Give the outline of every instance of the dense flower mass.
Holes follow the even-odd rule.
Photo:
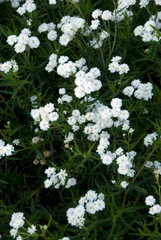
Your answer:
[[[161,0],[120,0],[116,1],[66,0],[49,0],[45,1],[29,0],[0,0],[0,27],[1,31],[0,66],[0,136],[0,194],[1,198],[0,221],[0,239],[13,239],[18,240],[29,239],[60,240],[127,239],[160,239],[161,189],[160,183],[161,171],[161,113],[160,109],[161,95],[161,69],[160,65],[161,31]]]

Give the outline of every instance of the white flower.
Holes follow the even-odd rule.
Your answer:
[[[67,46],[70,41],[71,41],[71,37],[69,35],[65,34],[64,34],[60,37],[59,42],[60,44],[64,46]]]
[[[38,38],[36,37],[30,37],[28,43],[28,44],[30,47],[31,48],[38,48],[40,44],[40,42]]]
[[[98,20],[92,20],[91,23],[91,28],[94,30],[96,30],[98,27],[100,23],[100,21]]]
[[[97,9],[93,11],[92,14],[92,18],[97,19],[98,19],[99,16],[101,16],[102,12],[100,9]]]
[[[98,195],[97,194],[95,191],[91,190],[89,190],[86,194],[85,196],[88,201],[92,201],[96,200]]]
[[[95,202],[87,202],[86,205],[86,212],[90,213],[91,214],[95,214],[96,210]]]
[[[46,189],[47,188],[51,187],[53,183],[52,182],[51,180],[47,179],[44,181],[44,185]]]
[[[17,44],[17,36],[15,35],[10,35],[7,39],[7,43],[11,46],[15,44],[16,42]]]
[[[120,65],[118,70],[120,75],[121,75],[128,72],[130,70],[128,65],[126,64],[122,64]]]
[[[47,175],[47,177],[51,177],[52,175],[56,173],[56,168],[52,167],[49,167],[49,168],[45,170],[45,172]]]
[[[139,88],[139,87],[141,83],[142,82],[138,79],[136,79],[132,81],[131,84],[134,88]]]
[[[57,32],[54,30],[53,30],[49,31],[49,33],[47,34],[47,38],[52,41],[56,40],[57,36]]]
[[[161,6],[161,0],[155,0],[155,4]]]
[[[46,23],[42,23],[38,28],[39,33],[41,33],[47,31],[48,31],[48,25]]]
[[[149,4],[150,0],[140,0],[140,4],[139,2],[140,8],[141,8],[145,7]]]
[[[146,197],[145,202],[147,206],[153,206],[155,204],[156,200],[152,195],[148,195],[150,196]]]
[[[32,224],[31,227],[28,228],[27,231],[30,235],[34,234],[37,230],[35,225]]]
[[[12,228],[10,231],[10,235],[15,238],[17,234],[18,230],[19,229]]]
[[[116,180],[111,180],[112,184],[115,184],[116,182]]]
[[[66,184],[65,188],[70,188],[72,186],[76,185],[77,182],[75,178],[69,178]]]
[[[4,152],[6,156],[11,156],[14,151],[14,147],[12,145],[8,144],[4,147]]]
[[[112,62],[118,62],[119,63],[121,61],[122,57],[118,56],[116,56],[112,58],[111,61]]]
[[[137,36],[142,36],[143,30],[144,32],[144,27],[141,25],[137,26],[134,30],[134,35]],[[146,1],[147,1],[148,0],[146,0]]]
[[[147,135],[144,139],[144,144],[145,146],[149,146],[153,145],[153,143],[157,138],[158,134],[156,132],[152,132],[154,133],[148,134]]]
[[[41,130],[47,131],[50,127],[49,122],[45,120],[44,120],[40,122],[40,126],[39,124]]]
[[[18,229],[23,226],[25,222],[24,223],[25,216],[24,218],[24,213],[20,212],[16,212],[18,213],[13,213],[11,219],[10,223],[8,224],[15,229]]]
[[[51,5],[55,5],[56,4],[56,0],[49,0],[49,4]]]
[[[21,43],[17,43],[14,47],[14,48],[17,53],[21,53],[25,51],[26,49],[26,45],[25,45]]]
[[[122,104],[122,100],[118,98],[113,98],[111,102],[112,109],[113,107],[114,109],[117,108],[121,108]]]
[[[120,183],[121,187],[125,188],[130,184],[126,181],[123,181]]]
[[[19,139],[15,139],[14,141],[13,139],[13,145],[14,143],[17,147],[20,143]]]
[[[16,239],[17,240],[23,240],[23,239],[19,234]]]
[[[105,207],[105,203],[102,199],[98,199],[95,201],[95,205],[96,211],[102,211]]]
[[[66,93],[66,89],[64,88],[60,88],[59,90],[59,94],[62,95],[64,95]]]
[[[112,73],[120,71],[119,70],[119,66],[118,62],[113,62],[108,65],[108,70]]]
[[[158,204],[154,204],[149,210],[149,214],[153,215],[156,214],[161,213],[161,206]]]
[[[123,90],[123,94],[129,96],[127,97],[131,97],[134,91],[134,87],[130,86],[128,86]]]
[[[109,10],[105,10],[105,12],[104,10],[101,16],[102,20],[108,21],[106,20],[111,20],[112,14]]]

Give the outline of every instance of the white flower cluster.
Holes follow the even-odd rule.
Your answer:
[[[114,56],[111,60],[111,62],[108,66],[108,70],[112,73],[117,72],[121,75],[128,72],[130,70],[128,65],[124,63],[125,64],[120,64],[120,62],[122,58],[123,57],[117,56],[115,58]]]
[[[3,62],[5,63],[0,63],[0,71],[5,72],[3,73],[7,73],[12,69],[13,72],[17,72],[19,69],[19,67],[16,61],[14,60],[10,60],[12,61]]]
[[[46,71],[48,72],[52,72],[57,65],[57,55],[53,53],[53,54],[50,55],[48,64],[47,65],[45,68]]]
[[[119,167],[118,169],[118,173],[122,175],[125,175],[132,178],[134,177],[135,171],[133,168],[133,164],[132,162],[135,156],[136,156],[136,152],[134,151],[130,151],[132,152],[128,152],[125,154],[120,155],[116,160],[117,163]]]
[[[57,101],[58,101],[58,104],[63,104],[65,102],[70,103],[73,99],[71,95],[70,97],[67,93],[66,95],[66,89],[64,88],[60,88],[59,90],[59,94],[63,96],[61,97],[59,97]]]
[[[61,19],[61,21],[57,26],[58,29],[62,29],[61,30],[63,33],[59,40],[60,44],[64,46],[67,46],[70,41],[72,41],[76,33],[79,29],[81,29],[83,30],[85,22],[85,20],[79,17],[75,17],[65,16]]]
[[[159,31],[161,28],[161,21],[160,23],[161,17],[161,12],[158,12],[157,15],[152,15],[149,19],[144,25],[140,25],[135,28],[134,30],[134,34],[135,36],[139,36],[141,37],[143,42],[147,42],[152,41],[158,42],[161,38],[157,32],[154,28],[155,28]]]
[[[76,76],[75,83],[76,87],[74,91],[75,91],[75,95],[77,98],[81,98],[85,96],[87,94],[91,94],[93,92],[97,91],[101,89],[102,85],[101,81],[97,79],[101,74],[99,69],[97,68],[91,68],[89,72],[87,72],[87,73],[81,70],[77,72],[75,76]]]
[[[112,19],[110,20],[115,21],[115,18],[117,22],[118,20],[118,22],[124,20],[125,16],[126,18],[127,16],[132,18],[133,14],[134,13],[130,10],[128,10],[128,8],[135,4],[136,4],[136,0],[118,0],[118,1],[117,5],[118,4],[117,8],[113,11],[112,18]]]
[[[49,103],[47,104],[43,107],[41,107],[37,109],[32,109],[31,111],[31,115],[34,120],[36,124],[39,124],[40,129],[46,131],[50,128],[50,122],[53,122],[58,120],[59,116],[57,112],[53,110],[55,110],[54,104],[53,103]]]
[[[104,196],[102,193],[98,194],[94,191],[93,190],[89,190],[86,194],[85,196],[80,198],[79,203],[75,208],[69,208],[67,212],[67,217],[68,223],[74,226],[81,228],[84,226],[85,221],[85,217],[84,217],[86,212],[90,214],[94,214],[98,211],[102,211],[105,207]]]
[[[49,168],[45,170],[45,174],[46,173],[48,178],[44,181],[45,188],[50,188],[48,187],[54,186],[54,188],[59,189],[60,185],[65,186],[65,188],[70,188],[72,186],[76,185],[76,179],[74,178],[68,178],[68,173],[67,175],[66,170],[60,169],[60,170],[57,174],[56,172],[56,168],[52,167],[49,167]]]
[[[86,120],[85,115],[81,115],[80,111],[76,109],[72,111],[72,115],[70,117],[69,116],[67,120],[68,124],[72,126],[73,131],[77,131],[79,129],[79,125],[78,127],[77,123],[80,124],[84,123]]]
[[[6,144],[6,146],[4,141],[0,139],[0,159],[5,156],[11,156],[12,154],[15,150],[13,146],[14,145],[8,144]]]
[[[34,36],[30,37],[31,35],[31,31],[29,29],[25,28],[24,28],[19,35],[19,36],[14,35],[10,35],[7,39],[7,43],[11,46],[13,46],[15,44],[14,48],[16,52],[17,53],[21,53],[25,51],[27,46],[28,46],[32,49],[34,48],[38,48],[40,44],[40,42],[38,38]]]
[[[153,145],[154,141],[156,141],[158,134],[156,132],[152,132],[154,133],[148,134],[147,135],[144,139],[144,144],[145,146],[149,146]]]
[[[22,6],[17,9],[17,12],[21,15],[25,14],[26,12],[30,13],[34,11],[36,8],[36,4],[35,6],[34,0],[26,0],[26,1]]]
[[[77,69],[82,69],[85,63],[86,62],[84,58],[82,58],[75,62],[69,61],[69,59],[67,58],[62,58],[62,56],[60,60],[59,58],[59,63],[60,63],[57,68],[57,71],[58,75],[62,76],[64,78],[68,78],[77,72]]]
[[[52,54],[49,58],[49,62],[46,67],[45,70],[49,72],[53,71],[54,68],[59,64],[57,68],[57,74],[63,77],[64,78],[68,78],[73,75],[75,75],[75,83],[76,87],[74,91],[75,91],[75,95],[77,98],[81,98],[85,96],[87,94],[91,94],[91,93],[99,90],[102,86],[101,82],[97,79],[101,74],[99,69],[97,68],[93,68],[88,72],[86,72],[88,68],[85,65],[86,61],[83,57],[75,62],[69,61],[69,58],[66,56],[61,56],[58,60],[58,64],[57,61],[57,56],[56,54]],[[65,95],[65,99],[67,97],[68,99],[70,98]]]
[[[161,163],[157,161],[151,162],[152,161],[148,161],[145,166],[148,168],[152,168],[153,170],[154,175],[155,173],[156,178],[160,177],[158,176],[161,175]]]
[[[55,30],[56,25],[52,22],[50,23],[46,24],[48,23],[42,23],[38,28],[38,32],[40,33],[48,31],[46,32],[48,32],[47,37],[48,39],[52,41],[56,40],[57,36],[57,32]]]
[[[92,18],[98,20],[96,19],[100,18],[105,21],[111,20],[112,16],[112,13],[108,10],[103,11],[99,9],[97,9],[93,11],[92,14]]]
[[[110,20],[114,22],[115,20],[119,22],[120,21],[121,21],[127,16],[131,17],[133,16],[133,12],[129,10],[128,9],[128,8],[136,3],[136,0],[118,0],[117,4],[117,8],[112,12],[108,10],[103,11],[99,9],[94,10],[92,14],[92,18],[97,20],[99,18],[103,20],[103,21],[107,21]]]
[[[146,197],[145,202],[147,206],[152,206],[149,210],[149,214],[151,214],[152,215],[161,213],[161,206],[159,204],[155,204],[156,200],[152,195],[148,195],[150,196]]]
[[[147,101],[152,98],[153,94],[152,92],[153,88],[153,85],[149,82],[145,84],[141,83],[142,82],[138,79],[136,79],[131,82],[131,86],[127,86],[123,91],[123,94],[129,97],[131,97],[134,93],[134,96],[138,99],[142,99],[146,101]]]
[[[15,8],[19,7],[21,1],[24,1],[22,0],[0,0],[0,3],[8,1],[10,1],[12,7]]]
[[[129,117],[129,112],[126,110],[121,110],[122,104],[122,100],[119,98],[113,98],[111,102],[111,108],[108,107],[98,101],[92,105],[90,107],[87,111],[86,115],[86,119],[93,123],[88,123],[86,127],[84,129],[84,133],[88,135],[88,140],[94,141],[98,141],[100,137],[100,145],[102,145],[101,149],[102,148],[103,150],[98,151],[100,154],[104,152],[107,147],[103,147],[105,137],[107,140],[110,136],[106,133],[103,132],[101,136],[99,135],[101,131],[106,129],[107,128],[111,128],[112,126],[116,127],[123,126],[123,130],[125,127],[125,125],[129,125],[128,126],[126,130],[130,128],[128,119]],[[106,146],[110,145],[107,141]]]
[[[19,235],[18,236],[18,232],[19,228],[23,227],[25,223],[25,220],[24,213],[20,212],[16,212],[18,213],[13,213],[11,217],[11,220],[9,224],[12,228],[10,231],[10,233],[11,237],[15,238],[16,236],[16,240],[20,240],[24,239]],[[27,233],[31,234],[30,235],[34,234],[37,230],[35,225],[32,224],[30,228],[29,226],[27,229]]]
[[[15,238],[18,232],[18,229],[22,227],[23,226],[25,222],[23,221],[25,220],[24,213],[20,212],[16,212],[18,213],[13,213],[11,217],[11,220],[9,224],[12,228],[10,231],[10,235]]]

